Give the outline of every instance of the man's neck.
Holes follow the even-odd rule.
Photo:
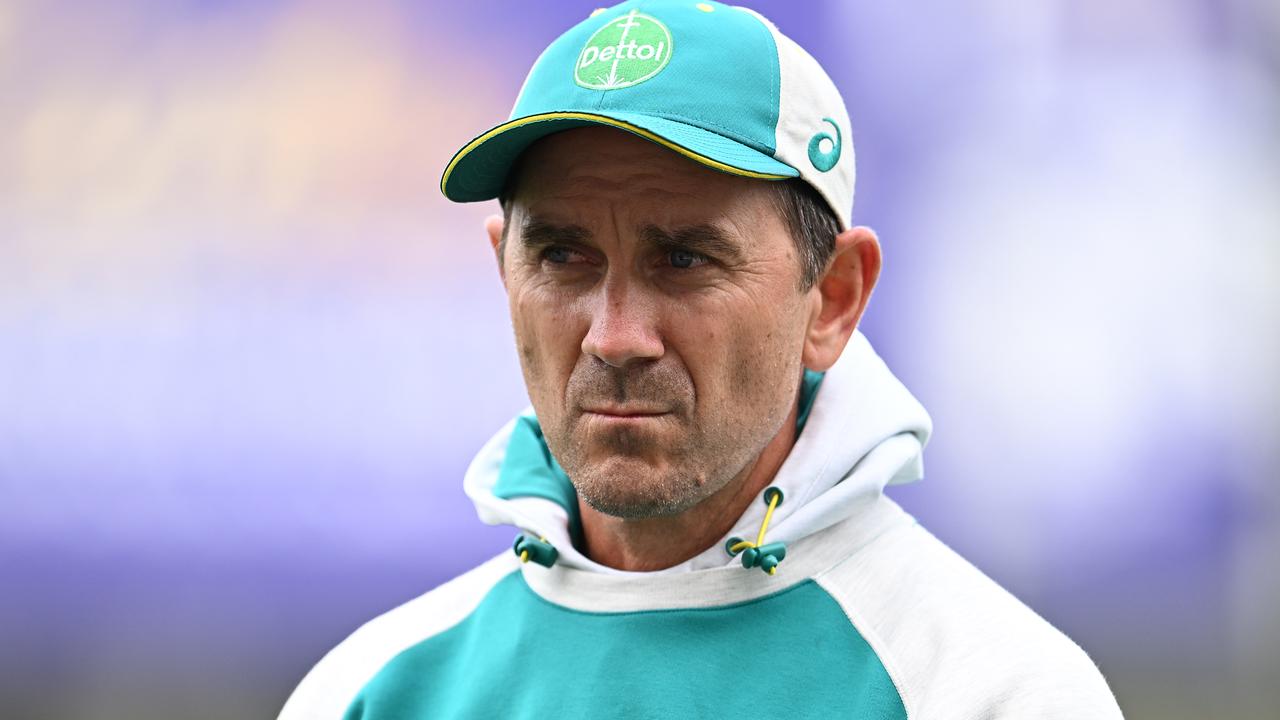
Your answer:
[[[602,513],[580,499],[578,503],[582,521],[584,554],[596,562],[616,569],[632,571],[652,571],[675,566],[699,554],[719,541],[733,526],[748,507],[770,483],[790,452],[796,438],[797,404],[793,406],[782,428],[755,460],[717,492],[689,510],[676,516],[638,519],[624,519]]]

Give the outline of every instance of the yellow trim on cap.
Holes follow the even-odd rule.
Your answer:
[[[447,183],[453,171],[462,158],[488,140],[508,130],[535,122],[553,119],[580,119],[611,126],[632,132],[661,145],[706,166],[732,174],[751,178],[775,180],[788,179],[794,176],[755,172],[734,167],[679,145],[649,130],[608,116],[578,112],[549,112],[517,119],[498,126],[476,138],[459,150],[447,167],[441,181],[441,191],[447,196]]]

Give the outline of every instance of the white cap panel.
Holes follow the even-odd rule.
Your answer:
[[[780,32],[772,22],[754,10],[738,7],[759,19],[771,32],[778,50],[780,75],[780,101],[775,158],[798,170],[802,178],[816,188],[839,218],[842,230],[850,228],[856,175],[854,147],[848,111],[837,88],[821,65],[802,47]]]

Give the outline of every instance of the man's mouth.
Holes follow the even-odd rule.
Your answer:
[[[608,404],[587,407],[583,408],[584,414],[598,416],[609,419],[640,419],[657,417],[668,414],[667,410],[652,406],[630,405],[616,405]]]

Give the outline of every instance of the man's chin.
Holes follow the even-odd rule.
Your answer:
[[[685,484],[676,478],[684,474],[666,457],[654,457],[647,454],[628,454],[603,450],[597,453],[591,453],[586,456],[584,465],[581,469],[584,476],[598,478],[599,482],[623,488],[666,487]]]
[[[674,472],[667,463],[654,463],[642,458],[613,455],[589,464],[589,469],[570,474],[579,495],[595,510],[612,516],[629,519],[670,516],[682,513],[701,501],[701,483],[694,481],[690,474]]]

